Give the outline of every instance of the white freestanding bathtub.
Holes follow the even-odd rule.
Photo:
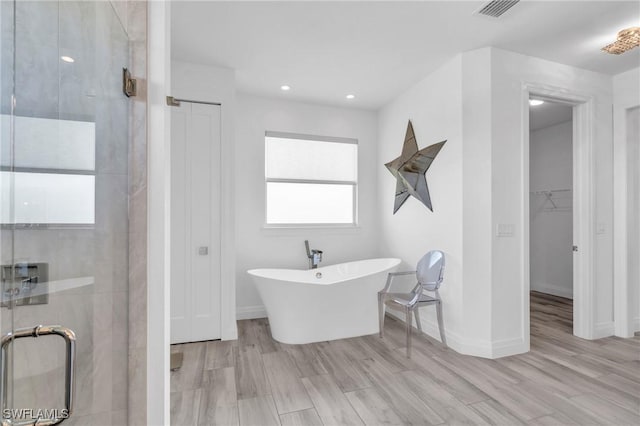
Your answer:
[[[387,273],[393,271],[401,263],[400,259],[392,258],[383,258],[356,261],[306,270],[280,269],[254,269],[248,271],[255,283],[266,309],[273,338],[280,342],[290,344],[300,344],[360,336],[378,332],[377,294],[385,285]]]

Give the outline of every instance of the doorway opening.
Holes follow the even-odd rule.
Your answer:
[[[549,329],[573,334],[573,208],[573,105],[550,99],[545,99],[532,95],[529,100],[529,239],[530,285],[530,331],[533,338],[548,334]]]
[[[595,202],[595,162],[594,125],[595,101],[593,97],[564,88],[535,84],[524,84],[523,89],[523,121],[522,180],[523,184],[522,199],[522,219],[524,235],[522,241],[522,314],[524,330],[523,335],[528,347],[530,343],[530,262],[530,191],[534,189],[530,185],[530,156],[529,99],[534,98],[547,102],[564,104],[572,109],[572,145],[571,198],[573,243],[566,248],[572,253],[573,287],[573,335],[585,339],[595,339],[602,333],[595,328],[595,308],[597,301],[595,295],[595,242],[596,232],[595,219],[596,215]],[[598,233],[602,233],[599,224]]]

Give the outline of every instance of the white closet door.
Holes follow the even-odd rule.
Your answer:
[[[220,125],[220,106],[183,102],[179,107],[172,108],[171,135],[171,308],[171,343],[179,343],[204,340],[219,339],[221,335],[220,298],[221,289],[220,268],[220,207],[221,202],[220,159],[221,130]]]

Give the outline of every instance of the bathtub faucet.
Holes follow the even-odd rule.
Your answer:
[[[317,268],[319,264],[322,260],[322,256],[323,252],[321,250],[313,249],[310,250],[309,245],[309,241],[305,239],[305,244],[307,256],[309,260],[309,269],[313,269]]]

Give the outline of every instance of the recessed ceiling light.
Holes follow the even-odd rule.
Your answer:
[[[543,104],[544,102],[543,100],[537,99],[530,99],[529,102],[530,106],[538,106]]]
[[[287,85],[283,85],[279,88],[282,88],[280,89],[284,91],[288,91],[292,88],[291,87]]]
[[[351,94],[347,94],[349,95],[346,95],[346,99],[349,99],[350,100],[355,98],[355,95]]]
[[[76,61],[72,58],[73,57],[68,56],[61,56],[61,60],[65,61],[63,62],[72,63]]]

